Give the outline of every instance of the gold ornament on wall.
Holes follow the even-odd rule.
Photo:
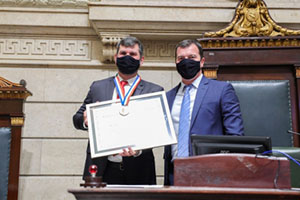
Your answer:
[[[241,0],[236,9],[235,15],[232,21],[229,26],[216,32],[208,32],[204,34],[204,37],[247,37],[260,36],[258,37],[267,36],[293,36],[300,35],[300,30],[290,30],[277,25],[275,21],[271,17],[268,10],[267,6],[263,0]]]

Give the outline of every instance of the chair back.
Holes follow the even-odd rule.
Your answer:
[[[229,81],[233,86],[239,99],[244,123],[245,133],[246,136],[270,136],[272,140],[272,146],[277,147],[281,146],[288,147],[293,147],[293,135],[287,133],[288,130],[292,130],[292,117],[291,110],[290,89],[289,80],[254,80],[252,81]]]
[[[8,186],[9,170],[10,154],[11,132],[11,129],[9,128],[4,127],[0,127],[0,178],[0,199],[2,200],[7,200]]]

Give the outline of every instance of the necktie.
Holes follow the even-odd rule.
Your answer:
[[[127,86],[128,82],[128,81],[121,80],[123,81],[120,82],[121,86],[121,91],[124,97],[125,93],[125,88],[124,88],[126,84]],[[119,99],[119,95],[117,95],[117,99]]]
[[[193,85],[188,85],[184,87],[184,96],[182,101],[180,114],[179,123],[178,143],[178,157],[188,157],[189,155],[189,140],[190,120],[190,94],[189,92],[192,86]]]

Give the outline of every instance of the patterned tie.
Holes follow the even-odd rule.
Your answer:
[[[124,88],[126,84],[127,86],[128,82],[128,81],[121,80],[123,81],[120,82],[121,86],[121,91],[124,97],[125,93],[125,88]],[[117,99],[119,99],[119,95],[117,95]]]
[[[190,120],[190,94],[189,92],[192,86],[193,85],[186,85],[184,88],[184,96],[182,101],[180,114],[179,123],[178,143],[178,157],[188,157],[189,155],[189,140]]]

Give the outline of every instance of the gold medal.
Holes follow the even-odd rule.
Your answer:
[[[119,110],[120,115],[125,116],[129,114],[129,111],[128,106],[121,106],[120,112]]]

